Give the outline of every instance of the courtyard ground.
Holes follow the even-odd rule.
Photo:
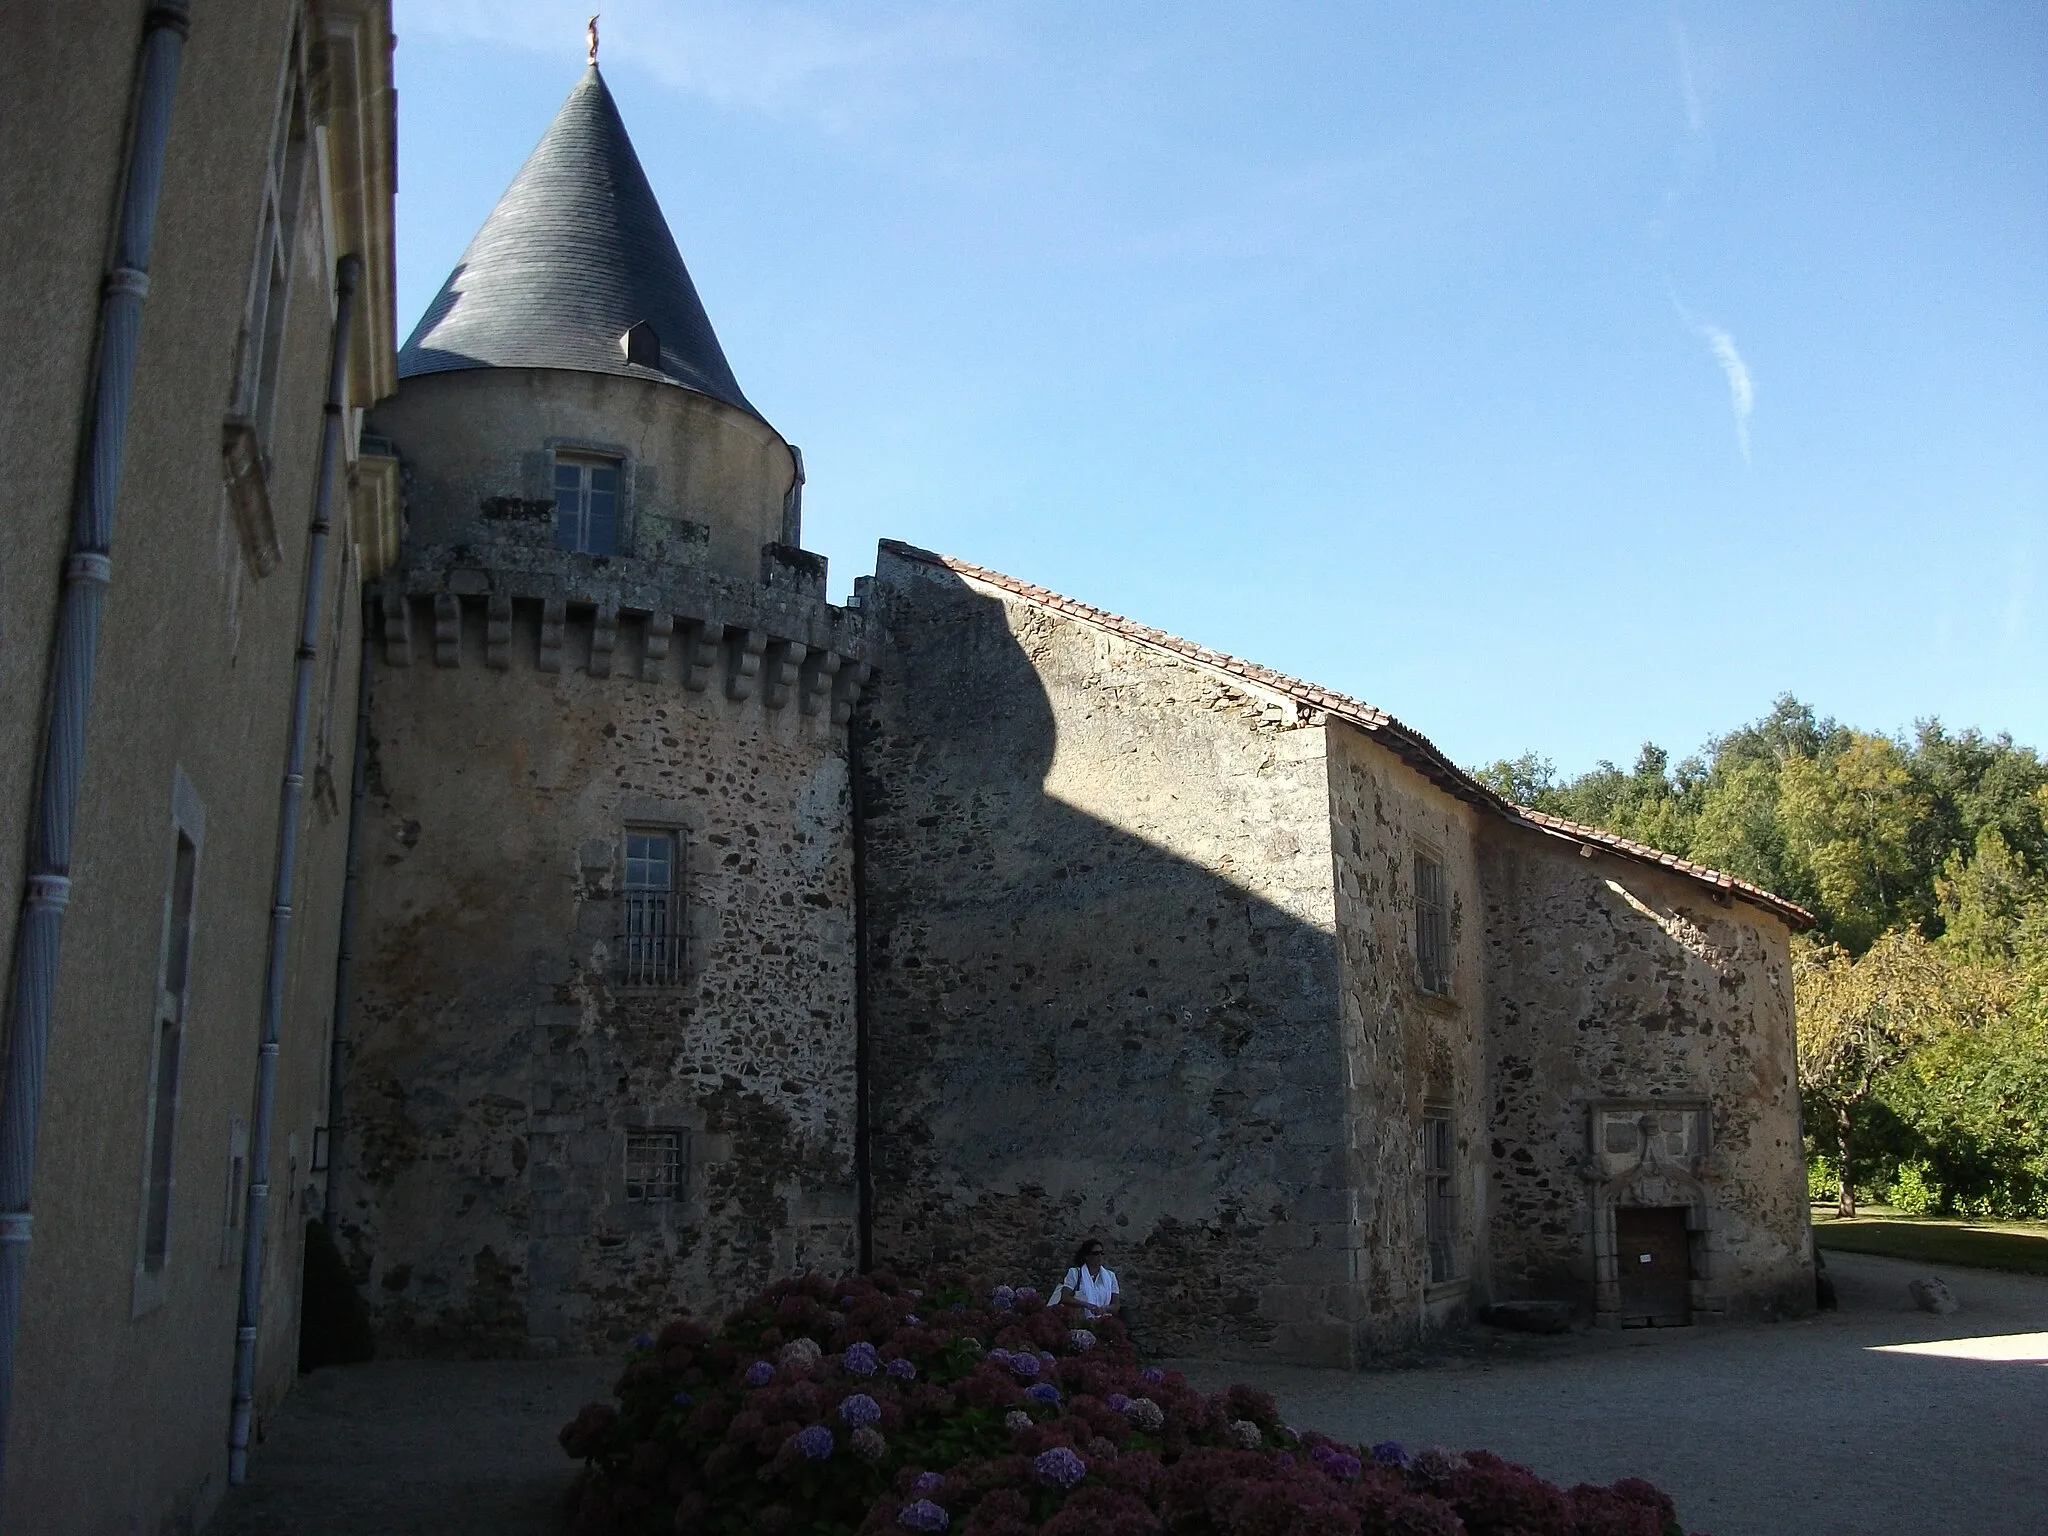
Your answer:
[[[1726,1536],[2031,1536],[2048,1531],[2048,1279],[1831,1253],[1842,1311],[1795,1323],[1512,1340],[1455,1352],[1413,1369],[1352,1373],[1181,1363],[1205,1387],[1248,1378],[1275,1392],[1288,1419],[1355,1440],[1489,1448],[1560,1483],[1643,1475],[1673,1494],[1688,1529]],[[557,1504],[573,1470],[553,1436],[580,1403],[605,1394],[615,1369],[609,1362],[390,1362],[322,1371],[304,1380],[268,1428],[248,1486],[231,1491],[207,1536],[545,1536],[558,1530]],[[1946,1280],[1964,1309],[1945,1319],[1913,1310],[1905,1283],[1930,1272]]]

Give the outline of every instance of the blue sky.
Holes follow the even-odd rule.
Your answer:
[[[2041,5],[1151,4],[619,0],[603,16],[603,67],[743,389],[807,456],[806,543],[829,556],[838,597],[887,535],[948,552],[1372,701],[1471,764],[1534,749],[1573,773],[1653,739],[1681,754],[1793,692],[1850,723],[1889,731],[1929,715],[2048,747],[2048,16]],[[588,6],[541,0],[398,0],[400,328],[408,330],[578,78]]]

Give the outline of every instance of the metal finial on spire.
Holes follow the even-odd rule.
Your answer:
[[[587,24],[588,44],[588,62],[594,66],[598,61],[599,43],[599,15],[593,15]]]

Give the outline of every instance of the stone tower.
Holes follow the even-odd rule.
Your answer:
[[[394,1344],[495,1353],[602,1348],[674,1306],[714,1307],[792,1267],[845,1268],[855,1258],[855,972],[847,722],[869,668],[859,614],[826,602],[824,559],[800,549],[801,459],[740,391],[598,69],[591,65],[401,351],[399,391],[368,426],[402,464],[408,527],[401,558],[376,598],[382,664],[373,670],[372,752],[340,1163],[339,1233]]]

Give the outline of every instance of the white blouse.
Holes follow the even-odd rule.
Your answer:
[[[1085,1306],[1095,1310],[1106,1309],[1118,1293],[1118,1285],[1114,1272],[1104,1266],[1098,1275],[1092,1274],[1087,1265],[1068,1271],[1062,1283],[1064,1289]]]

